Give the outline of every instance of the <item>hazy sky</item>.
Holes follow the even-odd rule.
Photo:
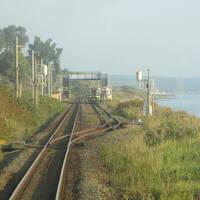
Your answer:
[[[0,11],[0,28],[13,24],[25,26],[31,39],[36,35],[41,36],[44,40],[49,37],[53,39],[58,45],[64,49],[62,57],[62,67],[68,67],[72,70],[99,70],[110,73],[117,74],[131,74],[135,75],[135,71],[138,66],[151,68],[154,75],[191,76],[200,76],[200,0],[0,0],[1,4]]]

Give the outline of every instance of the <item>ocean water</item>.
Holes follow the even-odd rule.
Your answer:
[[[170,107],[175,110],[180,110],[185,111],[189,113],[198,117],[200,117],[200,95],[180,95],[182,96],[177,96],[170,98],[157,100],[157,103],[161,106],[165,106]]]

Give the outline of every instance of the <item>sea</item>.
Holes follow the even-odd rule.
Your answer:
[[[157,102],[160,106],[170,107],[175,110],[185,111],[189,113],[190,114],[194,115],[198,117],[200,117],[200,95],[178,95],[176,96],[164,99],[157,99],[156,103]]]

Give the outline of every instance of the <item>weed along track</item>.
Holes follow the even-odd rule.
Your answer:
[[[62,166],[63,160],[65,153],[66,146],[68,143],[68,138],[64,141],[60,141],[53,145],[49,145],[52,139],[71,132],[72,128],[76,122],[76,116],[78,115],[78,111],[79,103],[72,105],[66,114],[64,118],[60,124],[46,144],[27,172],[16,188],[12,194],[10,198],[11,200],[18,199],[52,199],[55,197],[57,185],[59,179],[60,171]]]
[[[10,197],[10,200],[15,200],[22,199],[26,200],[31,199],[54,199],[58,200],[62,199],[66,199],[68,192],[72,191],[71,186],[73,183],[75,177],[71,176],[73,174],[73,170],[68,167],[70,165],[69,160],[70,149],[72,148],[74,144],[82,139],[101,134],[119,127],[120,123],[116,118],[99,106],[94,105],[92,106],[84,101],[81,103],[79,99],[77,102],[73,103],[63,117],[61,122],[45,145],[24,176],[15,189]],[[93,114],[92,118],[97,120],[92,122],[88,112],[88,110],[92,110]],[[76,166],[77,169],[80,166]]]
[[[71,199],[78,199],[78,195],[79,191],[77,191],[78,183],[81,175],[80,168],[80,164],[79,155],[70,154],[69,156],[68,154],[68,164],[63,166],[63,176],[61,177],[58,189],[56,198],[57,200],[62,199],[68,200]],[[88,139],[88,138],[100,135],[112,130],[120,126],[121,122],[115,118],[112,114],[105,112],[105,110],[101,107],[99,106],[94,105],[90,106],[97,118],[99,118],[100,124],[100,125],[75,132],[73,135],[73,139],[71,141],[71,149],[75,143],[79,142],[83,139]],[[79,143],[80,147],[81,146],[85,143]],[[81,123],[84,124],[84,122]],[[81,120],[84,118],[80,119]]]
[[[0,200],[126,200],[200,200],[200,69],[199,48],[200,40],[197,23],[200,19],[198,11],[200,1],[182,1],[180,5],[178,0],[144,4],[148,6],[144,13],[144,6],[142,2],[113,0],[107,1],[93,0],[61,1],[45,0],[21,0],[22,4],[15,0],[1,1],[0,51]],[[28,15],[23,14],[28,11]]]

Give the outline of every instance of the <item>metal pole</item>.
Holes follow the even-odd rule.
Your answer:
[[[36,109],[37,109],[38,103],[38,82],[37,67],[37,63],[35,62],[35,58],[34,60],[34,104]]]
[[[43,73],[43,60],[41,57],[41,94],[43,97],[44,93],[44,86]]]
[[[148,113],[148,117],[150,114],[150,107],[151,103],[150,90],[150,69],[148,69],[148,93],[147,91],[148,98],[147,96],[148,100],[148,111],[147,109]]]
[[[51,65],[49,63],[48,68],[48,96],[52,95],[51,94],[50,88],[51,86],[50,87],[51,82],[50,77],[51,77],[50,73],[51,75]]]
[[[33,103],[34,101],[35,95],[34,90],[35,92],[34,85],[35,73],[35,69],[34,62],[35,62],[34,59],[35,61],[34,54],[35,53],[34,50],[32,50],[32,93]]]
[[[100,95],[99,93],[100,97],[100,102],[102,99],[102,77],[101,73],[99,73],[100,79],[100,83],[99,81],[100,87]]]
[[[16,66],[14,67],[16,67],[15,71],[16,69],[15,86],[16,96],[18,99],[19,95],[19,73],[18,58],[18,36],[16,36],[16,47],[15,45],[16,49],[15,48],[16,53],[15,51],[16,57],[16,61],[15,62]]]
[[[41,94],[43,97],[44,93],[44,87],[43,74],[41,76]]]
[[[35,107],[37,110],[38,102],[38,81],[37,77],[35,77],[36,81],[35,79],[35,92],[34,90],[35,96]]]
[[[50,71],[50,95],[52,96],[53,87],[52,78],[52,68]]]
[[[21,100],[22,92],[22,84],[20,80],[19,85],[19,97]]]

